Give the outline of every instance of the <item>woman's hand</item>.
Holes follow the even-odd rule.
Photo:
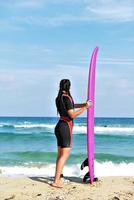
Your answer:
[[[85,108],[86,106],[86,109],[91,107],[92,105],[92,104],[91,100],[87,100],[86,103]]]
[[[76,110],[76,111],[73,109],[68,110],[68,114],[72,119],[83,113],[86,109],[92,106],[92,102],[90,100],[86,101],[86,103],[80,105],[82,105],[79,110]]]

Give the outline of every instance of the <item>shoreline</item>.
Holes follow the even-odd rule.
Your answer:
[[[99,181],[94,183],[93,185],[83,183],[81,178],[73,177],[65,177],[70,180],[69,182],[65,181],[62,189],[52,187],[50,184],[52,182],[49,177],[43,177],[38,176],[36,177],[16,176],[14,177],[0,176],[0,200],[40,200],[82,200],[130,200],[134,199],[134,176],[120,176],[112,177],[114,176],[104,177],[98,177]]]

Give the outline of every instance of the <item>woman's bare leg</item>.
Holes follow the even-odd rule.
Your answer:
[[[58,148],[58,155],[56,163],[55,179],[54,182],[55,186],[60,186],[61,184],[60,176],[62,172],[64,165],[70,153],[70,149],[72,148],[68,147],[70,148]]]
[[[56,167],[57,165],[58,159],[60,158],[61,154],[61,149],[62,149],[59,145],[58,148],[58,152],[56,162]]]
[[[58,153],[57,157],[56,164],[57,165],[58,160],[62,153],[62,149],[59,145],[58,148]],[[61,173],[62,175],[62,172]]]
[[[61,155],[61,150],[62,148],[58,146],[58,153],[56,162],[56,164],[58,159]]]

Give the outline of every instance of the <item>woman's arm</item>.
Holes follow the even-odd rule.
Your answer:
[[[87,105],[85,104],[87,103],[82,103],[84,104],[74,104],[74,108],[81,108]]]
[[[84,104],[86,105],[80,108],[81,109],[74,111],[76,110],[72,109],[68,110],[68,115],[72,118],[74,118],[81,114],[88,108],[92,106],[92,103],[89,101],[88,101]]]
[[[80,109],[76,111],[72,110],[74,109],[68,110],[68,114],[72,119],[77,117],[79,115],[83,113],[86,109],[86,107],[84,107],[80,108]]]

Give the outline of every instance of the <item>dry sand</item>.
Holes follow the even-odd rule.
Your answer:
[[[50,181],[48,178],[42,177],[0,177],[0,200],[55,200],[134,200],[134,177],[100,177],[98,182],[97,182],[92,185],[88,184],[84,184],[82,183],[82,179],[73,177],[68,178],[71,180],[69,183],[64,183],[64,187],[62,189],[50,187]]]

